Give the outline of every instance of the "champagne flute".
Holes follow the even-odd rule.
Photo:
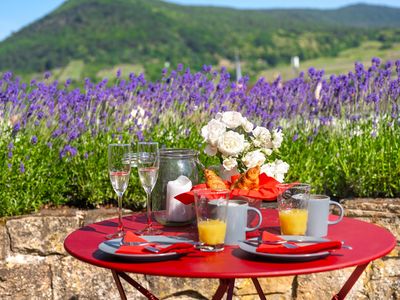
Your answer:
[[[130,160],[130,144],[110,144],[108,147],[108,168],[110,179],[112,186],[118,197],[118,227],[116,232],[108,235],[105,237],[109,239],[119,238],[123,238],[124,234],[124,228],[122,220],[122,197],[127,188],[131,169]]]
[[[158,230],[152,227],[151,210],[151,193],[154,187],[157,180],[159,167],[159,150],[157,142],[138,142],[137,160],[137,164],[140,181],[146,193],[147,219],[147,226],[142,230],[138,231],[139,234],[153,235],[162,233]]]
[[[129,155],[130,160],[131,170],[132,172],[132,168],[136,168],[138,163],[138,153],[136,151],[137,145],[136,147],[137,142],[136,141],[132,141],[131,144],[131,151]]]

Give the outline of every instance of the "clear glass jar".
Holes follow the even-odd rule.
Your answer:
[[[193,222],[195,218],[193,204],[185,205],[173,197],[178,193],[189,191],[191,187],[197,184],[199,179],[198,158],[198,151],[190,149],[160,149],[160,162],[158,178],[157,182],[152,193],[152,209],[156,221],[163,225],[176,226],[181,226],[189,224]]]

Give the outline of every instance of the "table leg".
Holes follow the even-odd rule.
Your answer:
[[[337,294],[333,296],[332,300],[343,300],[354,285],[365,269],[368,265],[370,263],[366,263],[357,266],[341,289]]]
[[[111,269],[113,277],[119,292],[120,296],[122,300],[127,300],[127,298],[122,286],[122,285],[117,272]]]
[[[230,279],[229,281],[228,279],[228,283],[227,298],[225,299],[230,300],[231,300],[233,296],[233,291],[234,287],[235,279]]]
[[[222,298],[225,294],[227,290],[230,286],[230,280],[228,279],[219,279],[220,283],[219,282],[219,286],[216,292],[212,298],[212,300],[218,300],[222,299]]]
[[[266,298],[259,282],[257,278],[251,278],[254,285],[256,289],[260,299],[262,300],[266,300]]]
[[[126,296],[119,278],[120,276],[137,290],[150,300],[159,300],[158,298],[140,284],[125,273],[121,272],[117,272],[113,270],[112,269],[113,276],[116,283],[122,300],[127,300]]]

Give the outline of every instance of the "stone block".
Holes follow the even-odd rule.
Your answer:
[[[72,299],[101,299],[118,300],[120,299],[118,291],[114,282],[112,274],[110,270],[97,267],[91,265],[80,261],[71,257],[64,257],[61,256],[49,258],[48,262],[51,263],[51,267],[53,276],[53,300]],[[122,279],[121,280],[128,298],[129,299],[145,299],[142,295]],[[132,274],[129,275],[146,287],[146,281],[143,276]]]
[[[215,279],[197,279],[181,278],[169,277],[149,276],[145,276],[148,283],[150,289],[155,295],[161,299],[211,299],[218,287],[219,281]]]
[[[330,299],[337,293],[338,293],[353,271],[354,268],[349,268],[345,269],[328,272],[298,276],[297,281],[297,289],[292,292],[296,295],[295,299],[298,300]],[[355,284],[345,299],[356,300],[369,299],[365,296],[364,283],[366,280],[366,272],[364,272]]]
[[[379,259],[372,262],[371,267],[371,273],[372,271],[371,278],[373,280],[378,280],[390,277],[396,277],[400,279],[400,259],[392,258],[387,258],[383,259]]]
[[[12,219],[7,222],[7,228],[10,235],[10,240],[11,250],[15,252],[28,254],[37,253],[41,255],[60,254],[66,254],[66,253],[63,247],[63,241],[68,234],[79,227],[79,219],[75,217],[65,217],[50,216],[46,217],[27,217]]]
[[[292,286],[295,276],[289,276],[287,277],[261,278],[258,279],[261,287],[265,295],[268,295],[268,299],[291,299],[292,290]],[[238,299],[254,299],[258,299],[258,295],[253,283],[251,279],[240,279],[236,280],[234,294],[240,298]]]
[[[400,299],[400,276],[396,276],[394,277],[385,277],[378,280],[371,280],[366,286],[366,293],[369,299],[386,299],[391,300]]]
[[[0,222],[0,262],[2,262],[6,257],[9,251],[9,240],[7,234],[5,223],[6,222]]]
[[[83,222],[82,226],[84,226],[97,222],[112,218],[117,218],[117,208],[101,208],[97,209],[84,211],[84,215]],[[128,217],[132,214],[132,210],[123,209],[122,213],[124,217]]]
[[[0,264],[0,298],[3,300],[19,300],[34,299],[47,300],[45,299],[53,300],[53,293],[51,279],[51,274],[50,265],[41,263],[37,264]]]

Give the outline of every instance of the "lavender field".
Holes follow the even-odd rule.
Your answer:
[[[113,79],[94,83],[87,79],[81,84],[53,81],[50,73],[44,74],[43,80],[25,83],[9,72],[0,74],[0,132],[1,162],[0,216],[21,214],[35,210],[44,205],[60,205],[65,204],[88,207],[114,203],[114,195],[106,169],[107,144],[114,142],[129,142],[146,139],[156,140],[166,147],[179,147],[199,149],[202,164],[209,165],[217,163],[202,153],[204,145],[199,130],[219,111],[237,110],[255,124],[272,129],[282,129],[284,139],[279,156],[291,166],[284,181],[297,180],[312,183],[315,192],[329,194],[335,198],[352,197],[400,197],[400,62],[383,62],[374,57],[369,66],[355,63],[355,69],[343,75],[326,78],[323,71],[310,68],[307,73],[285,82],[279,79],[269,82],[262,78],[249,87],[247,77],[236,83],[227,71],[204,66],[202,72],[192,72],[180,65],[174,70],[164,70],[158,82],[148,82],[143,75],[130,74],[128,80],[122,78],[119,71]],[[132,174],[126,197],[125,207],[139,208],[145,196],[138,182],[137,174]]]

